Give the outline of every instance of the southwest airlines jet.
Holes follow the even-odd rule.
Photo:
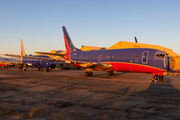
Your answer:
[[[42,71],[44,67],[48,73],[49,72],[49,68],[52,67],[53,63],[52,59],[49,60],[47,59],[51,57],[43,55],[39,55],[31,56],[33,55],[28,56],[26,55],[24,49],[22,39],[21,40],[21,55],[13,55],[5,54],[6,56],[19,57],[20,57],[20,62],[16,62],[15,64],[14,62],[11,64],[17,65],[18,68],[23,71],[26,71],[26,66],[31,67],[38,68],[39,71]],[[41,59],[35,59],[32,57],[37,57],[44,58],[43,60]],[[10,62],[9,60],[8,62]],[[28,58],[29,57],[31,58]]]
[[[159,76],[161,81],[163,78],[163,72],[166,72],[170,70],[168,53],[156,49],[142,48],[137,48],[117,49],[101,50],[83,51],[79,49],[74,46],[68,33],[64,25],[62,28],[63,29],[63,33],[66,50],[66,56],[69,61],[75,65],[86,69],[88,71],[84,73],[85,77],[88,77],[93,76],[92,70],[98,70],[107,71],[107,75],[110,76],[114,76],[116,71],[131,72],[147,73],[151,73],[154,75],[153,76],[152,80],[156,80],[158,75]]]

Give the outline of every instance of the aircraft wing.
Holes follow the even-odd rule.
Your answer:
[[[41,57],[27,56],[16,55],[8,54],[3,54],[6,56],[16,57],[20,57],[27,58],[36,59],[49,60],[55,62],[62,62],[66,60],[64,59],[59,59],[47,58]]]
[[[78,61],[66,60],[65,59],[65,63],[79,64],[81,67],[86,68],[96,69],[100,69],[103,70],[101,69],[107,70],[112,69],[112,65],[105,63],[91,62]]]
[[[23,64],[21,62],[17,62],[9,61],[0,61],[1,64],[8,65],[12,65]]]
[[[48,55],[61,56],[65,56],[67,54],[59,53],[55,53],[43,52],[34,52],[40,54]]]

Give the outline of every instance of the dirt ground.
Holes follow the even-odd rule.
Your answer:
[[[95,72],[94,77],[86,78],[83,75],[84,70],[53,70],[49,72],[40,72],[35,69],[27,69],[27,71],[23,72],[15,68],[6,69],[0,68],[0,120],[28,119],[37,120],[110,120],[125,120],[129,119],[142,120],[146,119],[149,120],[155,119],[160,120],[176,120],[180,119],[180,76],[166,76],[167,83],[155,83],[149,82],[151,75],[147,74],[133,73],[119,73],[113,77],[107,77],[106,73]]]

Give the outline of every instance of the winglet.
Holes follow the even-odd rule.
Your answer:
[[[24,56],[25,56],[25,53],[23,43],[21,38],[21,55]]]

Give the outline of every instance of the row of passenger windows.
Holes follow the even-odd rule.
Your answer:
[[[95,56],[91,56],[87,57],[78,57],[78,59],[97,59],[102,58],[103,59],[107,59],[111,58],[110,56],[97,56],[99,57]],[[111,56],[113,57],[112,58],[117,59],[128,58],[133,58],[131,59],[136,58],[140,58],[140,55],[132,55],[124,56],[120,55],[122,56]],[[73,56],[72,59],[75,59]]]
[[[122,58],[140,58],[140,55],[133,55],[129,56],[130,55],[126,56],[112,56],[112,58],[117,58],[115,59]]]

